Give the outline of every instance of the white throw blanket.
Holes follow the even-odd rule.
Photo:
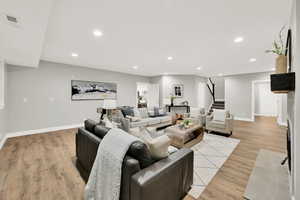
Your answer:
[[[99,146],[97,154],[88,182],[85,189],[85,200],[119,200],[121,179],[122,167],[123,160],[131,144],[139,139],[127,133],[120,129],[112,128],[106,135],[101,142]]]

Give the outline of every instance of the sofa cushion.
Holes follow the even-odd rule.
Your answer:
[[[218,128],[223,129],[225,128],[225,122],[221,121],[214,120],[210,123],[210,127]]]
[[[158,117],[156,118],[160,120],[160,123],[171,122],[172,121],[172,117],[170,116],[160,116],[162,117]]]
[[[139,108],[140,117],[143,118],[148,118],[149,117],[148,113],[148,109],[146,108]]]
[[[125,118],[127,115],[132,116],[134,116],[134,108],[129,106],[124,106],[120,107],[122,113]]]
[[[92,133],[94,133],[94,129],[96,125],[97,125],[99,124],[95,121],[90,119],[88,119],[84,121],[84,125],[86,130]]]
[[[144,143],[140,141],[135,141],[137,142],[132,143],[127,153],[127,155],[132,157],[139,161],[140,165],[141,168],[145,168],[151,165],[154,161],[151,156],[150,151],[145,143]]]
[[[148,118],[148,125],[147,123],[148,126],[156,124],[158,124],[162,121],[158,118]]]
[[[100,138],[103,139],[103,138],[107,133],[110,129],[110,128],[100,125],[96,125],[98,126],[95,126],[94,130],[94,134]]]
[[[143,126],[147,126],[149,121],[149,117],[148,119],[142,119],[139,121],[135,122],[131,122],[130,124],[130,128],[138,127]]]

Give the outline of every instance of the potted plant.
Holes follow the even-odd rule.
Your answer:
[[[286,49],[283,42],[283,32],[285,28],[286,27],[282,27],[279,33],[279,41],[275,40],[274,39],[273,45],[273,49],[269,50],[266,50],[266,53],[272,53],[277,55],[276,62],[276,73],[287,73],[287,57],[285,54]]]
[[[189,128],[192,124],[192,120],[188,119],[186,119],[183,121],[183,125],[185,128]]]

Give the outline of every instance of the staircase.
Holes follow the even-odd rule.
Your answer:
[[[223,101],[216,101],[212,104],[211,109],[211,110],[214,109],[225,109],[225,102]]]

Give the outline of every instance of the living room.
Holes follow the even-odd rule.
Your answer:
[[[46,0],[42,2],[31,0],[25,3],[14,0],[5,0],[0,10],[0,200],[20,199],[186,199],[298,199],[300,194],[297,190],[300,179],[298,174],[299,162],[296,155],[299,150],[298,123],[300,117],[297,75],[300,54],[299,50],[300,4],[294,0],[285,2],[261,1],[249,2],[223,1],[219,2],[139,1],[119,2],[106,0],[82,2]],[[120,175],[112,176],[119,184],[108,183],[109,177],[96,175],[102,170],[109,174],[111,170],[104,169],[100,149],[105,146],[103,141],[115,138],[114,144],[127,134],[132,142],[124,147]],[[101,184],[117,186],[117,198],[113,198]],[[275,46],[275,52],[265,53],[269,49],[273,50],[273,40],[282,41],[282,52]],[[285,64],[275,60],[281,56],[285,56]],[[89,190],[91,185],[98,187],[93,191]]]

